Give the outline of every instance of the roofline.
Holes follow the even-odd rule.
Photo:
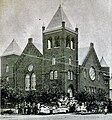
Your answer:
[[[12,53],[13,54],[8,53],[10,54],[0,56],[0,57],[4,57],[12,55],[15,55],[20,56],[22,54],[18,54]]]
[[[47,29],[42,32],[44,33],[55,32],[63,29],[62,25],[61,27],[59,26],[60,27],[55,27],[51,29]],[[71,29],[67,27],[64,28],[64,29],[76,34],[78,34],[76,31]]]

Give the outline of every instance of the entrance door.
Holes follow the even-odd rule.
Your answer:
[[[69,97],[73,97],[73,88],[72,87],[68,87],[68,92],[67,90]]]

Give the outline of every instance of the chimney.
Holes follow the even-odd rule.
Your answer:
[[[62,21],[62,27],[65,28],[65,21]]]
[[[42,31],[46,30],[45,29],[45,26],[42,26]]]
[[[33,39],[32,38],[28,38],[28,43],[32,43]]]
[[[76,26],[75,31],[76,32],[78,33],[78,28]]]
[[[94,43],[90,43],[90,47],[94,47]]]

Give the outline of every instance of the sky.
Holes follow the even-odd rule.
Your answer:
[[[76,25],[79,29],[79,47],[85,47],[89,46],[90,42],[94,42],[95,49],[99,59],[100,60],[102,56],[103,56],[107,63],[110,68],[112,68],[112,9],[112,0],[0,0],[0,57],[14,38],[22,50],[24,49],[28,41],[28,38],[31,37],[34,39],[34,43],[37,45],[38,49],[42,52],[42,28],[43,24],[46,28],[53,16],[57,10],[60,4],[62,5],[63,9],[72,25],[75,30]]]

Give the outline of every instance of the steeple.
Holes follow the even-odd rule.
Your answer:
[[[104,67],[108,67],[107,63],[106,62],[103,57],[102,57],[100,61],[101,66]]]
[[[65,27],[66,27],[73,30],[73,28],[65,13],[64,12],[62,6],[61,8],[61,4],[56,12],[48,25],[47,30],[52,29],[54,29],[62,26],[62,22],[64,21],[65,23]]]
[[[20,55],[21,54],[21,50],[19,46],[14,39],[13,40],[4,52],[2,56],[13,55],[11,54]]]

